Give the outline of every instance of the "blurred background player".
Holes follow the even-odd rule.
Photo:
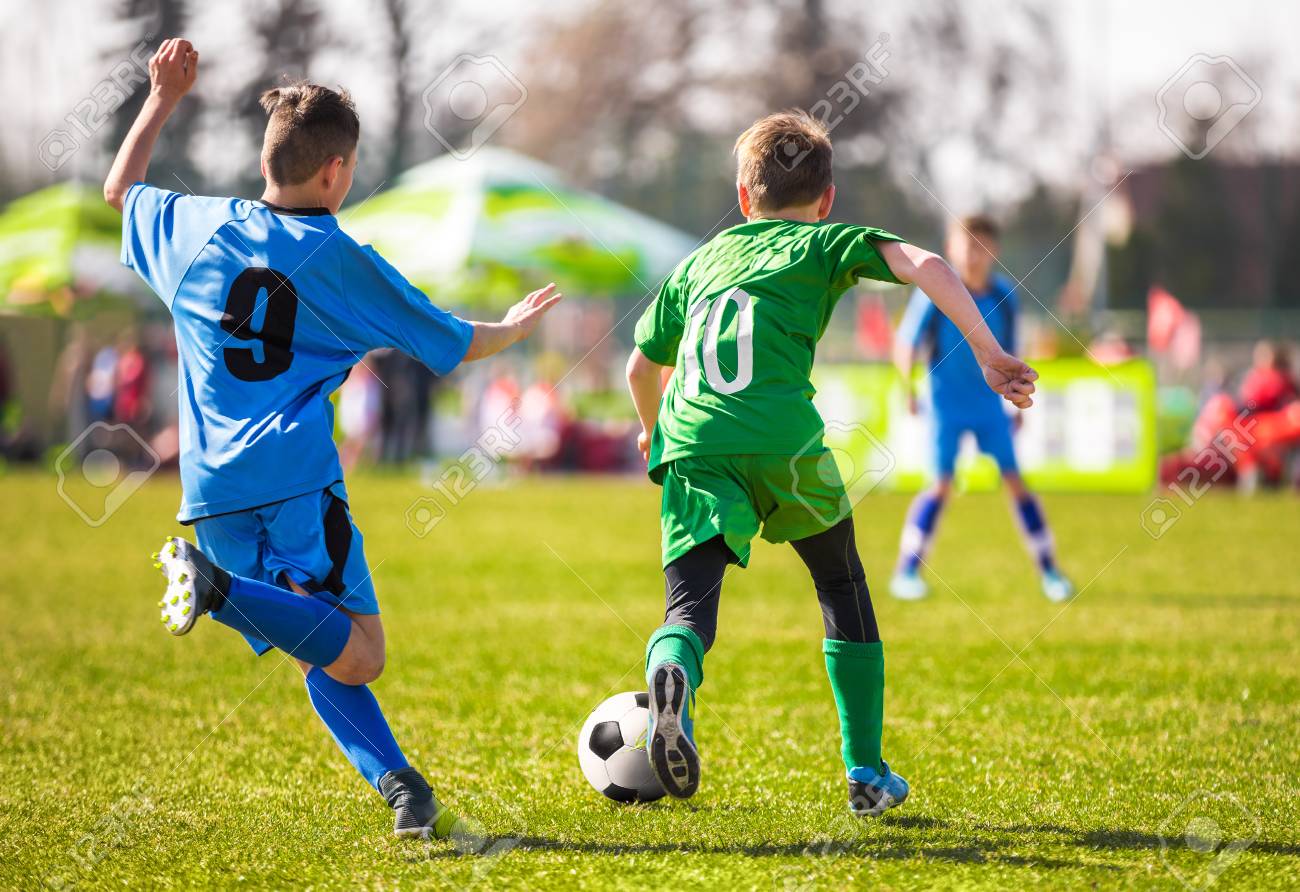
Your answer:
[[[1066,601],[1075,593],[1072,583],[1058,570],[1053,540],[1040,504],[1020,477],[1013,442],[1013,421],[1004,408],[1004,401],[980,382],[979,365],[968,341],[970,334],[951,321],[919,289],[914,292],[896,336],[895,357],[913,414],[919,410],[911,373],[919,353],[927,352],[936,481],[912,501],[903,530],[897,567],[890,587],[894,597],[910,601],[925,597],[929,590],[920,572],[951,490],[957,457],[963,436],[973,434],[980,451],[994,458],[1011,495],[1026,544],[1039,569],[1043,593],[1053,601]],[[946,238],[946,256],[975,300],[978,310],[1004,350],[1014,354],[1017,301],[1013,283],[993,271],[999,252],[999,227],[986,216],[971,216],[953,223]]]
[[[661,524],[666,597],[665,621],[647,643],[646,668],[651,720],[647,747],[652,766],[669,795],[688,799],[699,787],[700,763],[693,732],[693,699],[703,679],[703,658],[715,639],[722,581],[729,564],[747,565],[752,537],[791,544],[809,570],[823,614],[825,663],[838,711],[851,812],[874,817],[906,800],[909,785],[881,758],[884,686],[883,647],[854,535],[852,504],[822,438],[825,425],[811,399],[814,351],[841,296],[860,279],[916,284],[966,331],[975,350],[963,372],[998,405],[1000,394],[1020,407],[1030,406],[1035,372],[1000,347],[957,275],[941,258],[880,229],[825,222],[834,201],[831,142],[823,124],[801,112],[770,115],[751,126],[736,142],[738,203],[747,222],[725,230],[680,263],[638,323],[626,374],[642,431],[638,441],[652,480],[662,487]],[[661,401],[661,383],[667,367],[674,368]]]

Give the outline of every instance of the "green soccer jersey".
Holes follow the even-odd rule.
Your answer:
[[[805,450],[821,436],[824,424],[812,402],[814,391],[810,378],[817,344],[841,295],[861,277],[898,283],[876,246],[878,242],[903,240],[879,229],[841,224],[819,224],[782,220],[756,220],[726,230],[687,257],[665,282],[657,298],[635,326],[635,342],[652,362],[676,367],[660,405],[649,461],[650,475],[666,463],[688,456],[764,454],[792,455]]]

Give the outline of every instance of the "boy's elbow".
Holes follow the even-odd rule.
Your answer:
[[[626,378],[631,383],[649,380],[657,381],[663,367],[649,359],[638,347],[633,347],[626,366]]]
[[[630,382],[637,380],[643,373],[643,369],[645,365],[645,358],[638,347],[633,347],[629,355],[625,368],[625,377]]]
[[[103,190],[103,196],[107,204],[120,213],[123,208],[126,195],[126,191],[118,184],[111,181],[106,181]]]

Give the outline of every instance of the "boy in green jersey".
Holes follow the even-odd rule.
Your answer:
[[[961,280],[941,258],[880,229],[824,222],[834,201],[831,142],[823,125],[800,111],[761,118],[736,142],[738,202],[747,222],[726,230],[687,257],[666,280],[656,300],[639,321],[626,375],[643,431],[638,441],[652,480],[662,487],[661,524],[667,607],[665,622],[648,641],[646,663],[650,702],[649,758],[669,794],[686,799],[698,788],[700,765],[693,734],[693,698],[703,679],[703,657],[714,641],[721,584],[728,564],[747,565],[752,537],[791,543],[810,571],[823,614],[825,663],[839,714],[851,811],[873,817],[905,800],[909,787],[881,758],[884,674],[882,644],[854,538],[851,506],[831,455],[821,443],[824,424],[812,402],[810,377],[815,351],[840,296],[860,278],[916,285],[965,333],[988,386],[1021,409],[1030,406],[1036,372],[1001,349]],[[674,369],[661,399],[660,384],[666,368]]]

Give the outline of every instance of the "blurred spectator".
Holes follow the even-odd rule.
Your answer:
[[[142,344],[149,359],[151,381],[148,398],[150,403],[149,425],[153,432],[150,444],[163,466],[174,466],[179,459],[179,414],[176,396],[178,387],[178,365],[175,339],[171,325],[164,323],[151,323],[144,326],[142,332]]]
[[[93,355],[85,380],[85,386],[87,417],[88,422],[108,422],[112,420],[115,395],[115,383],[118,361],[118,352],[112,345],[105,345]]]
[[[1279,410],[1297,398],[1297,388],[1290,366],[1289,355],[1284,345],[1266,340],[1258,343],[1254,348],[1252,368],[1248,371],[1241,385],[1241,399],[1249,411],[1262,413]]]
[[[1103,365],[1110,365],[1117,364],[1127,361],[1135,356],[1135,352],[1120,332],[1112,329],[1104,332],[1095,339],[1090,348],[1089,352],[1094,360]]]
[[[340,448],[340,458],[345,469],[350,470],[362,461],[371,462],[377,457],[380,446],[381,425],[384,397],[384,386],[368,361],[362,361],[353,368],[339,391],[339,425],[343,438]]]
[[[498,426],[503,426],[512,431],[517,429],[517,423],[512,423],[511,412],[518,419],[520,399],[520,390],[514,377],[503,366],[493,370],[493,376],[485,388],[479,403],[477,429],[481,431]]]
[[[133,332],[126,332],[120,339],[113,386],[113,417],[117,422],[126,423],[143,435],[150,414],[151,364]]]
[[[549,379],[540,379],[525,389],[520,399],[519,414],[521,421],[519,429],[520,442],[515,454],[526,469],[551,467],[559,455],[563,433],[568,425],[569,414]]]
[[[55,435],[70,443],[84,431],[89,422],[89,413],[87,387],[93,353],[93,347],[90,337],[83,327],[78,326],[57,359],[49,397],[50,417],[63,419],[63,431]]]
[[[432,393],[437,377],[418,361],[397,350],[385,349],[371,354],[367,361],[381,383],[380,397],[381,401],[379,440],[379,459],[389,463],[400,463],[429,453]]]
[[[22,411],[16,400],[17,390],[14,380],[6,341],[0,337],[0,457],[11,457],[21,450],[19,441],[26,438],[20,429]]]

